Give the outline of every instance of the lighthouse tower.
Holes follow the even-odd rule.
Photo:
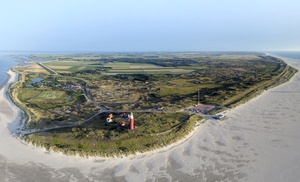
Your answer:
[[[130,120],[130,124],[129,128],[130,130],[134,130],[134,119],[133,114],[131,111]]]

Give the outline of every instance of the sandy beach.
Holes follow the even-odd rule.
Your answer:
[[[273,181],[300,181],[300,141],[300,106],[300,76],[298,72],[291,81],[273,89],[268,90],[259,96],[244,104],[226,112],[227,119],[223,121],[208,120],[197,128],[188,138],[170,147],[129,157],[119,158],[89,158],[71,157],[58,153],[49,153],[44,150],[25,143],[13,135],[20,125],[20,111],[9,99],[6,95],[7,86],[17,80],[17,75],[9,70],[10,77],[5,87],[1,88],[0,97],[0,181],[111,181]],[[300,62],[290,59],[285,59],[287,63],[300,70]]]

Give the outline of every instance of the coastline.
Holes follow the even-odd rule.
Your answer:
[[[0,100],[4,99],[9,105],[13,111],[16,118],[10,123],[8,122],[9,127],[8,130],[13,138],[15,138],[21,142],[22,144],[31,146],[35,148],[41,152],[45,152],[47,150],[44,148],[40,147],[36,147],[31,144],[26,142],[15,136],[17,132],[24,133],[19,131],[23,130],[22,129],[21,124],[17,124],[18,121],[22,123],[24,121],[20,121],[21,117],[19,116],[21,112],[25,112],[22,109],[15,105],[15,104],[6,94],[9,88],[10,84],[17,82],[17,73],[13,72],[10,68],[7,72],[8,77],[7,79],[0,90]],[[102,156],[93,157],[89,156],[88,158],[97,159],[101,158],[102,159],[111,159],[109,158],[115,159],[128,158],[140,155],[145,155],[150,154],[154,152],[161,152],[166,151],[173,148],[189,139],[190,137],[194,135],[195,132],[200,125],[198,123],[203,123],[204,119],[202,120],[197,122],[197,125],[196,125],[192,131],[182,138],[174,142],[163,147],[148,151],[141,153],[132,154],[128,155],[124,155],[112,157],[100,157]],[[80,157],[79,155],[71,156],[66,155],[61,152],[49,152],[52,154],[57,154],[73,158],[73,157],[77,158],[77,157],[85,159],[84,157]],[[1,118],[10,118],[8,113],[5,113],[0,111],[0,120],[1,122]],[[1,115],[7,116],[5,117],[1,117]]]
[[[5,81],[0,85],[0,91],[4,86],[5,88],[5,86],[9,80],[11,76],[10,74],[6,73],[7,77]]]
[[[5,87],[0,90],[0,97],[1,107],[4,103],[5,110],[0,111],[0,146],[7,146],[0,148],[0,159],[4,157],[7,165],[23,166],[30,169],[37,169],[42,168],[53,172],[53,179],[64,181],[61,173],[68,177],[69,173],[74,174],[77,180],[89,179],[90,181],[102,178],[108,181],[130,181],[135,180],[144,181],[148,179],[161,179],[194,181],[208,178],[215,181],[226,178],[233,181],[277,181],[299,179],[299,174],[295,172],[300,169],[297,156],[299,151],[297,123],[292,120],[300,114],[296,107],[281,106],[282,112],[293,112],[294,117],[290,119],[270,106],[276,99],[280,103],[291,103],[297,97],[286,98],[279,90],[296,90],[299,77],[299,71],[290,81],[268,90],[256,97],[226,112],[229,118],[224,121],[209,120],[197,127],[185,138],[175,143],[163,148],[123,158],[107,158],[95,157],[84,158],[76,156],[66,156],[60,153],[49,153],[44,150],[25,143],[11,135],[7,127],[18,124],[20,110],[9,101],[4,91],[17,75],[12,74]],[[292,121],[283,126],[275,120],[282,117]],[[299,69],[299,63],[287,60],[288,64]],[[279,174],[290,175],[289,178],[283,178]],[[0,180],[5,181],[6,172]],[[284,151],[289,155],[282,155]],[[286,148],[278,148],[283,145]],[[45,179],[42,175],[39,179]],[[218,173],[223,174],[218,177]],[[290,168],[290,171],[284,170]]]
[[[193,136],[195,132],[199,127],[199,123],[204,123],[209,119],[202,119],[201,121],[197,121],[195,126],[193,130],[192,130],[185,136],[179,139],[174,142],[158,148],[152,150],[146,151],[142,153],[138,152],[134,154],[122,155],[113,156],[109,157],[97,156],[87,156],[85,157],[94,158],[121,158],[132,157],[137,156],[143,154],[147,154],[155,152],[160,152],[168,150],[186,141],[192,136]],[[21,108],[14,103],[12,99],[8,96],[6,92],[8,91],[10,85],[18,81],[17,77],[17,73],[15,72],[10,68],[6,73],[8,75],[6,80],[5,81],[0,87],[0,91],[4,88],[5,98],[11,105],[16,107],[17,111],[14,111],[20,115],[22,111],[23,112],[24,112]],[[230,111],[240,107],[244,105],[258,97],[259,97],[269,90],[269,88],[267,91],[265,90],[261,92],[257,93],[255,97],[250,97],[245,101],[243,100],[236,102],[240,104],[238,104],[233,107],[229,109],[223,110],[216,114],[220,114],[220,113],[224,114]],[[12,127],[9,127],[9,130],[12,135],[13,136],[17,134],[17,133],[22,134],[27,134],[26,130],[22,130],[24,126],[24,121],[20,119],[22,117],[19,117],[20,122],[19,127],[15,124],[14,123],[14,127],[12,123],[11,124]],[[69,157],[83,157],[78,154],[74,155],[68,155],[61,153],[63,152],[58,152],[48,151],[51,153],[57,153],[68,156]],[[283,60],[287,65],[292,66],[284,59],[288,59],[290,58],[286,58],[270,54],[268,54],[274,57],[276,57]],[[271,88],[276,88],[289,82],[294,78],[296,74],[295,74],[291,77],[289,81]],[[37,146],[35,147],[44,151],[47,151],[47,149],[43,147]],[[21,142],[28,144],[26,145],[33,145],[30,143],[28,143],[24,141]],[[19,140],[21,140],[20,137]],[[31,129],[34,130],[36,129]]]

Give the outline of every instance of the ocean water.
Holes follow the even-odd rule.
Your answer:
[[[277,51],[279,52],[270,52],[271,54],[276,55],[283,57],[295,59],[298,59],[300,62],[300,52],[296,51],[284,51],[286,52],[282,51]]]
[[[31,54],[27,52],[1,52],[0,50],[0,85],[7,79],[7,75],[6,73],[10,68],[15,66],[18,65],[27,65],[26,61],[35,60],[33,61],[42,62],[46,61],[48,60],[33,59],[31,58]],[[37,53],[39,53],[38,51]]]
[[[6,80],[7,76],[6,71],[10,68],[17,65],[18,63],[17,61],[13,56],[5,54],[0,54],[0,85]]]

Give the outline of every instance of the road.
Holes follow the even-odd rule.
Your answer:
[[[28,135],[30,134],[42,132],[49,131],[57,129],[67,128],[74,127],[81,125],[89,121],[100,114],[105,113],[121,113],[125,112],[126,113],[130,112],[135,113],[177,113],[182,112],[192,114],[197,114],[204,118],[205,120],[209,119],[213,119],[213,116],[215,115],[207,115],[203,113],[198,113],[190,111],[187,109],[178,111],[174,110],[157,110],[153,109],[141,110],[110,110],[94,101],[90,93],[87,83],[86,84],[82,90],[86,98],[98,108],[99,108],[99,112],[95,114],[91,117],[85,120],[74,123],[70,123],[66,125],[62,126],[57,126],[49,128],[45,128],[40,130],[33,130],[35,131],[29,130],[25,130],[19,131],[15,134],[20,135]],[[172,131],[170,130],[175,129],[173,128],[169,130]]]

